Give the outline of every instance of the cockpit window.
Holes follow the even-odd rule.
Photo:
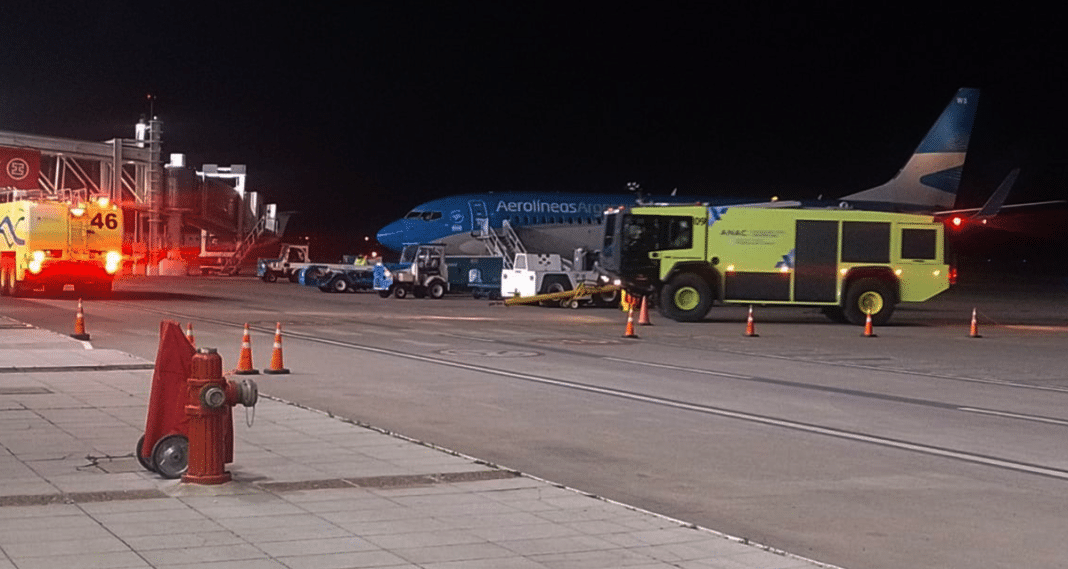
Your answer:
[[[442,212],[438,211],[422,211],[414,210],[409,212],[405,215],[405,219],[421,219],[424,221],[431,221],[439,219],[442,217]]]

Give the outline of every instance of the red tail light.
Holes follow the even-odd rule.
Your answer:
[[[948,273],[948,281],[950,285],[956,285],[957,281],[958,274],[956,266],[950,266]]]

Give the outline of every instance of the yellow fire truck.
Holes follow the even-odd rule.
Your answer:
[[[54,201],[14,201],[0,204],[0,295],[16,296],[41,287],[48,293],[59,293],[69,284],[73,285],[77,293],[89,296],[111,293],[114,276],[122,266],[123,215],[121,209],[104,198],[76,204]]]
[[[832,319],[863,325],[869,313],[875,325],[887,322],[898,302],[924,302],[950,287],[951,269],[945,262],[944,226],[929,215],[850,210],[697,205],[634,207],[606,212],[601,266],[634,295],[658,294],[661,313],[674,320],[694,321],[703,319],[715,300],[737,304],[769,304],[819,306]]]

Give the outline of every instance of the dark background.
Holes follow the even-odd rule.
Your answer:
[[[131,136],[138,117],[151,111],[164,121],[164,151],[186,153],[188,164],[247,164],[250,187],[284,210],[301,210],[291,227],[294,235],[314,232],[326,255],[363,246],[363,238],[424,200],[456,193],[519,190],[618,193],[634,180],[650,192],[729,197],[831,198],[879,184],[894,176],[959,86],[983,89],[958,206],[979,206],[1011,167],[1023,169],[1009,203],[1066,198],[1067,174],[1064,143],[1065,41],[1052,13],[1021,14],[1004,5],[986,15],[979,6],[955,4],[954,9],[863,6],[831,11],[761,5],[510,2],[359,2],[332,8],[308,2],[280,8],[263,4],[179,2],[78,3],[14,1],[0,5],[0,130],[92,140]],[[1020,270],[1065,265],[1066,217],[1062,207],[1053,213],[1005,215],[994,228],[967,231],[958,248],[971,258],[994,257]]]

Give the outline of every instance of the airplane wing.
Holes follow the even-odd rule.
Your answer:
[[[1015,209],[1066,203],[1062,200],[1058,200],[1006,205],[1003,204],[1016,180],[1020,171],[1018,167],[1010,171],[987,201],[982,207],[950,210],[935,212],[934,216],[939,219],[944,219],[952,217],[960,218],[967,214],[971,214],[968,219],[982,222],[997,215],[1002,209]],[[954,221],[958,226],[963,219]]]

